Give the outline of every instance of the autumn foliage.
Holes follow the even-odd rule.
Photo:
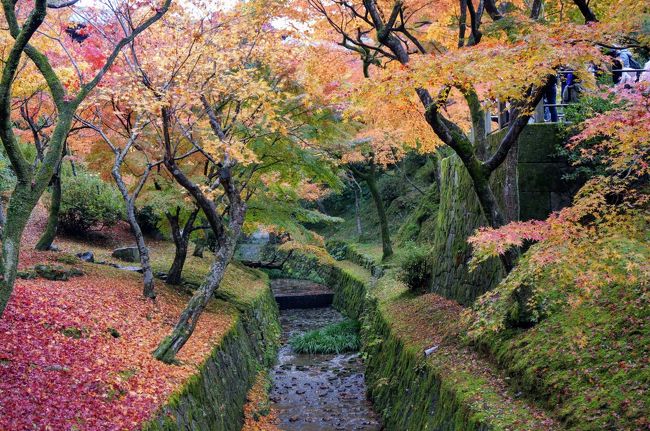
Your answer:
[[[167,288],[161,288],[156,304],[141,297],[139,277],[125,272],[84,265],[87,275],[64,282],[48,282],[41,279],[19,281],[10,307],[0,323],[0,368],[3,377],[0,383],[0,429],[13,430],[23,429],[58,430],[79,428],[93,430],[134,430],[139,428],[196,369],[214,346],[232,325],[235,311],[224,303],[215,303],[204,313],[193,337],[179,356],[180,365],[167,365],[152,358],[151,353],[185,305],[186,296]],[[47,253],[30,252],[23,255],[23,264],[29,266],[53,257]],[[244,283],[238,279],[246,274],[234,268],[226,284]],[[265,287],[264,283],[246,282],[251,296]]]

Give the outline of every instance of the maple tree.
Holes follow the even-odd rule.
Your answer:
[[[103,89],[106,95],[126,104],[149,121],[151,132],[141,136],[147,144],[141,146],[152,160],[161,160],[165,170],[164,177],[172,179],[182,188],[184,196],[196,205],[214,237],[214,257],[209,274],[190,300],[170,336],[161,342],[153,355],[166,362],[172,362],[192,333],[203,311],[220,283],[233,256],[238,238],[245,226],[249,204],[254,208],[253,224],[260,223],[268,209],[274,207],[264,202],[285,200],[285,218],[305,217],[296,197],[286,198],[304,189],[308,197],[308,184],[333,183],[338,181],[312,143],[328,137],[316,126],[321,119],[327,119],[317,101],[302,94],[292,58],[299,52],[300,46],[285,42],[286,32],[273,29],[271,22],[278,17],[278,7],[272,2],[255,2],[240,5],[228,11],[208,12],[199,5],[191,12],[180,6],[172,6],[173,11],[156,24],[153,31],[138,39],[125,54],[113,76],[121,85]],[[187,220],[193,223],[199,212],[191,209]],[[173,208],[169,211],[172,224],[178,221]],[[297,205],[287,206],[292,200]]]
[[[64,6],[73,6],[75,2],[49,3],[45,0],[39,0],[20,8],[24,3],[7,0],[2,3],[5,20],[10,38],[4,38],[7,53],[0,82],[0,118],[2,122],[0,137],[17,179],[7,210],[7,217],[2,236],[2,254],[0,258],[0,316],[4,311],[14,286],[18,262],[21,237],[30,214],[48,185],[62,157],[65,140],[70,130],[76,110],[88,95],[100,82],[124,47],[164,15],[172,1],[166,0],[160,5],[133,10],[136,5],[126,2],[120,4],[115,8],[113,18],[121,24],[121,30],[104,34],[106,45],[105,52],[99,49],[88,62],[82,57],[76,61],[72,50],[60,36],[56,22],[60,17],[58,13],[48,21],[48,8],[59,11]],[[37,79],[45,84],[57,112],[57,117],[43,161],[38,167],[31,166],[20,150],[12,121],[12,93],[23,61],[32,62],[38,71]],[[59,49],[55,54],[45,48],[51,45],[53,40]],[[63,68],[57,71],[57,65],[50,60],[62,59]],[[122,11],[130,18],[125,22],[119,21]],[[97,18],[100,22],[110,17],[101,14]],[[28,82],[34,79],[33,73],[26,78]],[[53,29],[50,35],[49,28]]]
[[[549,262],[556,258],[554,251],[560,249],[566,241],[577,241],[599,237],[610,231],[620,231],[627,228],[635,232],[638,218],[644,219],[649,201],[647,179],[650,172],[650,148],[648,144],[650,137],[650,85],[644,81],[629,88],[615,93],[605,92],[601,97],[612,99],[611,109],[595,114],[578,125],[579,133],[572,137],[566,145],[568,149],[577,151],[581,157],[575,162],[579,166],[596,161],[604,167],[590,178],[575,197],[572,205],[552,215],[545,221],[514,222],[499,228],[481,228],[468,240],[474,245],[474,260],[478,261],[504,253],[510,248],[520,246],[526,241],[543,242],[545,252],[537,252],[537,258]]]
[[[642,26],[642,20],[631,15],[607,16],[607,21],[595,24],[594,13],[586,2],[575,2],[589,24],[575,21],[573,16],[558,17],[551,14],[545,20],[543,11],[558,7],[552,2],[511,2],[508,8],[501,8],[493,1],[461,1],[419,2],[339,1],[325,2],[313,0],[303,7],[312,9],[320,19],[312,26],[315,40],[335,43],[358,56],[358,62],[347,60],[347,67],[362,67],[364,79],[356,79],[346,85],[337,80],[337,90],[351,97],[350,115],[363,121],[378,140],[386,135],[389,145],[431,151],[442,143],[453,149],[469,173],[482,210],[491,227],[503,226],[508,220],[489,182],[494,171],[507,161],[511,149],[542,99],[545,87],[561,67],[569,67],[577,73],[586,88],[594,86],[594,76],[586,72],[589,65],[604,62],[598,47],[619,39],[624,21],[628,27],[625,34],[632,34]],[[509,120],[503,137],[494,150],[487,147],[486,134],[489,110],[506,103]],[[507,271],[513,267],[516,253],[511,249],[500,258]],[[457,98],[465,102],[464,109],[458,109]],[[630,7],[638,11],[639,5],[630,3]],[[341,50],[331,45],[333,51]]]
[[[142,172],[132,172],[132,176],[136,178],[135,182],[130,191],[123,174],[123,167],[129,154],[134,158],[134,149],[141,148],[137,141],[147,124],[135,113],[119,107],[112,103],[110,112],[108,109],[101,110],[95,105],[93,120],[86,118],[79,118],[81,123],[98,134],[114,155],[111,171],[111,175],[115,182],[125,203],[127,221],[131,228],[139,253],[139,257],[143,273],[143,295],[147,298],[155,298],[154,278],[150,262],[149,251],[145,243],[144,236],[136,217],[136,201],[146,184],[152,169],[161,162],[150,161],[147,157],[147,153],[143,151],[136,151],[144,159]],[[112,117],[115,124],[107,124]],[[117,140],[124,141],[118,145]]]

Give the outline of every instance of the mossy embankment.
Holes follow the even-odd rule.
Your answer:
[[[542,248],[536,245],[522,258],[518,267],[492,292],[480,298],[468,318],[470,339],[475,346],[488,354],[509,377],[513,387],[544,405],[567,429],[585,431],[650,429],[650,286],[648,282],[650,254],[647,221],[634,235],[631,229],[567,245],[565,249],[553,250],[559,257],[551,264],[539,264]],[[525,305],[521,305],[521,298],[526,298]]]
[[[359,318],[362,323],[363,354],[366,359],[366,378],[371,398],[389,430],[543,430],[560,429],[544,410],[524,398],[516,397],[509,387],[507,382],[489,362],[459,341],[461,306],[434,294],[413,297],[404,285],[396,280],[392,270],[387,270],[380,279],[373,278],[371,271],[349,260],[339,261],[297,254],[288,265],[290,272],[297,276],[317,275],[335,289],[335,306],[352,318]],[[355,256],[355,251],[346,251],[347,256],[358,262],[367,262],[367,256]],[[425,358],[424,350],[433,347],[433,353]],[[374,273],[382,272],[375,268]]]
[[[299,269],[309,261],[335,290],[335,305],[351,316],[361,318],[369,394],[388,429],[401,430],[537,430],[562,429],[580,431],[646,429],[650,424],[647,412],[650,405],[650,304],[647,280],[647,262],[650,255],[646,238],[620,234],[583,246],[579,261],[588,267],[557,262],[538,268],[531,263],[538,250],[533,247],[511,275],[500,283],[493,292],[482,297],[474,308],[467,308],[433,293],[417,295],[395,278],[395,269],[385,269],[381,277],[373,278],[370,273],[382,274],[363,249],[334,242],[334,251],[349,260],[324,262],[311,256],[291,265]],[[511,323],[494,329],[491,325],[518,307],[512,293],[531,284],[538,310],[525,326],[515,327]],[[608,274],[594,291],[576,284],[577,275],[598,268]]]
[[[650,429],[650,316],[648,220],[639,220],[634,233],[627,227],[607,233],[601,228],[580,242],[566,241],[544,255],[538,252],[543,243],[528,249],[513,272],[506,278],[494,257],[470,271],[471,249],[466,239],[484,222],[468,176],[456,156],[440,157],[433,166],[436,182],[417,184],[424,194],[414,191],[409,182],[391,172],[381,180],[395,243],[395,255],[380,265],[373,211],[367,199],[361,201],[363,244],[353,243],[355,223],[353,200],[325,207],[346,220],[337,234],[335,226],[322,230],[334,258],[346,260],[315,271],[337,290],[335,304],[355,317],[362,314],[370,393],[389,430],[441,429],[448,430],[499,429],[522,430],[559,428],[578,431]],[[541,125],[527,128],[519,143],[518,168],[518,206],[505,206],[521,219],[542,218],[568,203],[576,184],[565,183],[562,176],[568,166],[554,156],[559,139],[554,129]],[[426,294],[416,295],[399,282],[396,267],[405,265],[406,250],[422,249],[424,267],[432,269],[427,282],[412,288]],[[507,176],[498,171],[492,179],[500,198],[506,202]],[[432,160],[403,170],[414,179],[431,167]],[[433,352],[425,359],[425,348]],[[379,280],[370,280],[371,271]]]
[[[244,420],[243,410],[246,400],[247,393],[254,383],[258,372],[272,365],[276,357],[280,332],[277,306],[270,290],[267,276],[261,272],[246,268],[234,262],[229,268],[227,275],[215,301],[224,302],[230,307],[233,318],[230,328],[196,372],[168,401],[142,429],[146,431],[197,430],[240,430]]]

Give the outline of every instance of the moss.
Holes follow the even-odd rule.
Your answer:
[[[76,327],[66,327],[61,330],[61,333],[65,336],[70,338],[79,339],[83,337],[84,335],[84,330]]]
[[[183,386],[173,393],[162,408],[156,413],[155,417],[141,428],[145,431],[174,431],[183,429],[212,430],[240,430],[243,423],[243,409],[248,391],[253,384],[259,370],[270,366],[275,360],[279,344],[280,330],[277,306],[268,285],[268,278],[261,272],[248,269],[238,264],[231,264],[220,291],[238,311],[230,329],[193,376],[186,381]]]
[[[492,314],[510,299],[506,292],[512,282],[527,283],[534,287],[534,314],[534,326],[527,329],[511,326],[498,332],[486,331],[473,336],[477,346],[490,354],[502,369],[510,376],[512,384],[520,391],[544,404],[570,430],[590,431],[603,430],[644,429],[650,425],[650,365],[647,359],[650,353],[650,292],[643,273],[635,275],[635,264],[642,268],[649,256],[646,238],[633,239],[614,236],[603,241],[591,238],[592,246],[580,249],[592,266],[582,269],[579,265],[559,262],[546,266],[540,271],[528,271],[535,266],[526,258],[509,278],[494,291],[497,299],[492,308],[477,313],[488,312]],[[581,274],[588,274],[587,270],[604,271],[603,276],[597,278],[612,280],[597,287],[593,282],[589,294],[575,284],[576,277]],[[601,251],[606,255],[598,257]]]
[[[437,186],[438,185],[434,183],[420,200],[418,205],[415,210],[409,213],[403,223],[399,228],[396,239],[398,244],[401,246],[411,241],[417,241],[428,242],[428,233],[426,228],[431,220],[435,220],[439,208],[440,194]]]
[[[403,431],[440,430],[550,430],[555,428],[547,419],[543,411],[523,400],[513,400],[513,394],[504,389],[507,385],[494,374],[489,364],[457,343],[460,326],[458,317],[462,309],[459,305],[433,294],[418,296],[409,293],[406,286],[396,281],[392,270],[376,281],[367,269],[346,261],[335,263],[330,272],[330,285],[335,289],[335,306],[349,315],[360,316],[362,324],[363,355],[366,359],[366,378],[369,394],[378,412],[383,416],[386,428]],[[440,348],[435,354],[425,358],[423,351],[436,343]]]
[[[55,260],[58,262],[70,265],[77,265],[81,263],[81,260],[76,256],[72,254],[67,253],[63,253],[63,254],[58,255]]]

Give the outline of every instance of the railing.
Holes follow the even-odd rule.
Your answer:
[[[554,123],[549,119],[550,115],[546,115],[546,108],[555,108],[557,111],[558,123],[563,123],[565,120],[565,108],[572,103],[546,103],[542,100],[536,108],[534,113],[529,123]],[[510,114],[505,103],[499,101],[498,106],[499,111],[496,115],[490,112],[486,112],[486,133],[488,134],[499,130],[508,126]],[[650,75],[650,69],[623,68],[610,70],[609,72],[634,73],[634,74],[648,72]],[[570,70],[558,71],[558,75],[564,75],[575,72]],[[494,121],[498,124],[497,128],[493,129]],[[650,77],[643,77],[643,80],[650,80]]]

